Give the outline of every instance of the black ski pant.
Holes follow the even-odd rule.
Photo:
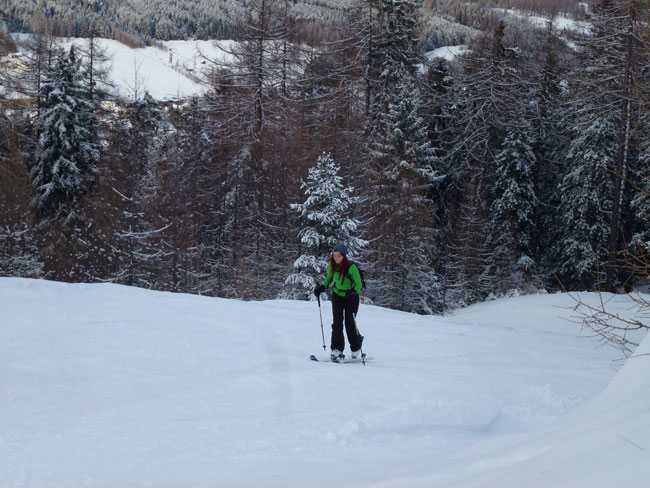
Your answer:
[[[361,347],[361,338],[357,328],[355,319],[359,306],[359,294],[350,294],[346,297],[342,297],[333,292],[332,299],[333,321],[332,327],[331,346],[332,350],[336,349],[340,351],[344,351],[345,343],[343,333],[343,326],[345,325],[347,336],[351,351],[358,351]]]

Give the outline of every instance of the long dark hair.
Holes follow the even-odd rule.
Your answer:
[[[345,275],[349,266],[350,262],[347,257],[348,256],[343,256],[343,259],[339,265],[336,263],[332,255],[330,259],[330,263],[332,271],[332,275],[337,271],[338,271],[340,275]]]

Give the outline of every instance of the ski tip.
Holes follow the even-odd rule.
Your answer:
[[[314,355],[310,355],[310,359],[313,361],[319,361],[317,357]]]

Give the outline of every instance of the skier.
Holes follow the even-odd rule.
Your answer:
[[[362,287],[362,280],[358,267],[347,259],[348,248],[344,243],[339,243],[333,248],[333,252],[329,262],[327,275],[324,282],[316,286],[314,293],[318,298],[326,289],[333,280],[334,286],[332,297],[333,320],[331,342],[331,359],[335,360],[343,356],[343,352],[345,345],[343,330],[344,321],[352,358],[356,359],[360,357],[363,338],[360,334],[356,325],[356,316],[359,306],[359,293]]]

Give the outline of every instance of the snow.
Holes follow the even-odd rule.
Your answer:
[[[198,80],[217,61],[227,64],[235,61],[231,53],[235,42],[228,40],[216,41],[186,40],[159,41],[165,48],[150,46],[142,48],[132,48],[112,39],[96,38],[99,47],[105,50],[110,59],[109,79],[115,86],[114,92],[118,95],[129,97],[142,96],[146,90],[156,100],[170,100],[204,94],[207,87]],[[425,54],[429,60],[437,57],[451,60],[468,50],[466,45],[440,47]],[[74,45],[82,48],[86,48],[87,40],[82,38],[62,38],[62,46],[67,49]],[[13,33],[14,40],[20,45],[28,42],[30,34]]]
[[[462,54],[469,48],[464,45],[458,45],[456,46],[446,46],[438,48],[428,52],[425,54],[428,60],[432,60],[435,58],[443,58],[449,61]]]
[[[558,14],[553,20],[553,25],[556,30],[565,31],[567,30],[582,33],[589,33],[592,25],[586,21],[578,21]],[[549,18],[527,14],[515,9],[494,8],[493,10],[500,12],[504,14],[526,19],[534,25],[541,28],[545,28],[548,26]]]
[[[106,50],[112,61],[111,66],[110,79],[117,84],[117,92],[121,95],[131,95],[137,90],[140,97],[146,89],[154,99],[162,100],[183,98],[201,94],[205,91],[205,86],[195,80],[193,75],[200,75],[203,69],[211,64],[203,62],[206,55],[210,60],[229,58],[227,54],[219,49],[218,45],[229,47],[232,41],[223,41],[219,44],[215,41],[170,41],[162,42],[166,49],[157,47],[131,48],[116,41],[107,39],[99,39],[99,44]],[[66,45],[73,43],[83,45],[86,41],[82,39],[67,40]]]
[[[115,40],[98,38],[97,42],[100,48],[104,49],[111,60],[109,78],[116,86],[115,91],[118,95],[133,97],[136,91],[140,98],[146,89],[154,99],[162,100],[182,98],[203,94],[206,86],[196,80],[194,76],[200,76],[204,70],[210,67],[213,60],[232,61],[232,56],[226,52],[232,47],[233,41],[202,41],[198,40],[180,41],[162,41],[163,48],[151,46],[140,48],[131,48]],[[62,46],[68,50],[72,44],[85,49],[88,40],[80,38],[62,39]],[[29,34],[12,34],[18,44],[28,42]]]
[[[249,302],[150,291],[109,284],[73,284],[0,277],[0,486],[6,487],[252,487],[432,487],[645,486],[650,470],[650,399],[648,370],[650,339],[617,371],[618,352],[589,337],[571,320],[573,300],[564,293],[502,299],[475,305],[444,317],[414,315],[362,304],[358,320],[367,353],[377,360],[366,365],[309,362],[309,354],[323,354],[319,310],[315,302],[281,300]],[[607,305],[622,313],[632,313],[622,297],[612,297]],[[322,310],[326,333],[332,312],[325,301]]]
[[[587,34],[591,31],[591,24],[586,21],[578,21],[561,16],[557,16],[554,20],[554,28],[563,31],[567,30]],[[549,19],[544,17],[534,16],[528,16],[529,21],[535,25],[543,28],[547,27]]]

